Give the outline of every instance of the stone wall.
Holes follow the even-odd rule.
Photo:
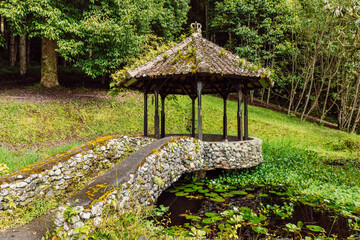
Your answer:
[[[49,197],[54,195],[59,198],[68,196],[70,186],[75,185],[87,178],[95,177],[101,170],[110,168],[134,152],[154,141],[154,139],[141,137],[115,136],[100,138],[73,149],[61,154],[56,155],[45,160],[31,165],[9,174],[0,177],[0,212],[6,210],[11,211],[8,206],[24,206],[29,205],[34,201],[43,197]]]
[[[126,211],[137,206],[151,205],[164,190],[179,179],[183,173],[192,172],[202,170],[208,170],[216,168],[232,169],[247,168],[258,165],[262,162],[262,140],[255,138],[247,141],[237,142],[203,142],[197,139],[188,137],[178,137],[168,142],[144,156],[144,160],[138,165],[136,171],[129,173],[124,182],[120,186],[113,189],[102,197],[88,205],[76,204],[77,201],[60,206],[56,214],[55,223],[57,227],[58,236],[62,238],[71,238],[78,237],[85,225],[97,226],[101,221],[102,213],[112,211]],[[70,218],[68,212],[73,212]]]

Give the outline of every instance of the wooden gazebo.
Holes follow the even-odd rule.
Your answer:
[[[237,93],[238,99],[238,110],[237,114],[238,134],[238,140],[248,140],[248,109],[247,105],[248,91],[257,88],[265,88],[272,85],[270,77],[270,71],[260,68],[253,64],[229,52],[217,45],[209,41],[201,36],[201,26],[198,22],[190,25],[193,29],[193,34],[175,46],[152,59],[146,63],[132,70],[126,72],[126,78],[121,87],[137,90],[144,92],[144,135],[148,136],[148,122],[147,105],[148,94],[153,93],[155,97],[155,138],[165,137],[165,112],[164,105],[166,96],[173,94],[188,95],[192,101],[192,136],[195,137],[195,100],[198,99],[198,139],[203,140],[202,125],[202,121],[201,98],[202,94],[218,94],[224,99],[223,134],[223,138],[227,140],[227,124],[226,101],[230,93]],[[159,130],[159,94],[162,102],[161,119],[161,134]],[[242,93],[244,96],[244,124],[243,126],[241,105],[242,99]]]

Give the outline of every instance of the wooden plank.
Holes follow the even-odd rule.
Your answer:
[[[201,81],[197,81],[197,87],[198,105],[198,138],[201,140],[203,140],[202,123],[202,113],[201,98],[201,94],[203,86],[203,83]]]
[[[155,131],[155,138],[158,139],[160,138],[159,129],[159,114],[158,110],[159,100],[158,102],[159,95],[159,91],[157,90],[154,91],[155,99],[155,118],[154,123],[155,127],[154,125]]]
[[[237,120],[238,136],[238,140],[241,141],[243,140],[243,136],[242,115],[242,105],[241,107],[242,97],[241,88],[239,88],[238,91],[238,105]]]
[[[245,82],[244,91],[244,140],[248,140],[248,96],[247,81]]]
[[[161,138],[164,138],[165,136],[165,100],[166,96],[165,95],[161,95],[162,108],[161,113]]]
[[[223,139],[226,140],[227,138],[227,97],[225,97],[223,98],[224,108],[223,124]]]
[[[192,137],[195,137],[195,101],[196,97],[193,97],[192,100]]]
[[[146,91],[144,94],[144,136],[148,136],[148,108],[147,110],[148,104],[148,97]]]

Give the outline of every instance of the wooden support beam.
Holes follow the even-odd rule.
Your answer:
[[[247,81],[245,82],[244,91],[244,140],[248,140],[248,96]]]
[[[224,109],[223,124],[223,139],[226,140],[227,138],[227,96],[225,96],[223,97]]]
[[[238,95],[238,106],[237,119],[238,135],[238,140],[241,141],[243,140],[242,117],[242,106],[241,108],[242,96],[241,90],[240,86],[237,93]]]
[[[144,94],[144,136],[148,136],[148,113],[147,109],[148,105],[147,100],[148,102],[148,96],[146,91]]]
[[[192,98],[192,137],[195,137],[195,101],[196,97],[192,97],[191,100]]]
[[[162,110],[161,111],[161,138],[164,138],[165,136],[165,101],[166,95],[161,95]]]
[[[197,87],[198,105],[198,138],[201,140],[203,140],[202,123],[202,115],[201,98],[201,94],[203,86],[203,83],[201,81],[197,81]]]
[[[159,91],[157,90],[154,91],[155,99],[155,119],[154,123],[155,127],[154,125],[155,131],[155,138],[158,139],[160,138],[159,129],[159,114],[158,110],[159,100],[158,102]]]

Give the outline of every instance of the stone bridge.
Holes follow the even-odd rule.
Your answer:
[[[180,178],[181,174],[218,168],[227,169],[238,169],[252,167],[262,163],[262,140],[254,138],[244,141],[233,141],[231,136],[228,141],[220,141],[222,136],[214,135],[204,135],[204,140],[183,136],[166,137],[156,141],[150,138],[135,136],[112,136],[96,140],[46,160],[29,166],[0,178],[0,207],[2,211],[9,211],[9,197],[14,199],[15,204],[25,206],[40,198],[54,196],[63,196],[64,200],[69,193],[68,188],[72,185],[90,176],[95,177],[97,171],[109,170],[91,182],[64,202],[55,213],[55,224],[60,237],[71,238],[76,236],[74,230],[89,224],[95,226],[100,223],[103,210],[115,204],[117,210],[124,211],[133,207],[152,204],[165,189]],[[70,219],[65,220],[64,213],[68,208],[74,208],[77,213]]]

